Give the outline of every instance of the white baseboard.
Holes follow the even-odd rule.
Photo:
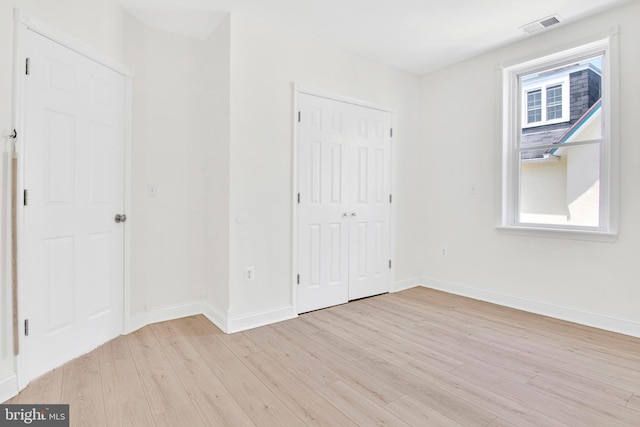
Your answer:
[[[206,302],[202,302],[202,314],[224,332],[228,334],[228,323],[227,316],[223,313],[218,310],[210,304]]]
[[[616,318],[606,315],[578,310],[531,299],[502,294],[462,285],[427,279],[422,278],[421,285],[425,287],[496,304],[542,315],[614,332],[636,337],[640,337],[640,322]]]
[[[391,293],[398,292],[416,287],[417,286],[421,286],[424,284],[424,280],[421,278],[410,278],[412,279],[407,279],[395,282],[392,286]]]
[[[203,314],[203,304],[200,300],[195,302],[187,303],[150,310],[146,312],[131,316],[128,323],[125,333],[130,333],[152,323],[156,323],[201,314]]]
[[[294,311],[292,305],[267,310],[238,316],[235,316],[230,313],[228,315],[227,333],[234,333],[282,321],[291,319],[297,317],[297,315]]]
[[[9,399],[17,395],[18,393],[18,384],[16,375],[13,373],[8,376],[4,378],[0,379],[0,403],[4,402]]]
[[[131,317],[128,322],[128,327],[125,333],[130,333],[149,324],[171,320],[184,317],[202,314],[218,327],[225,333],[233,333],[286,320],[297,317],[290,305],[244,315],[234,316],[230,313],[225,315],[210,304],[202,301],[195,301],[195,302],[155,309]]]

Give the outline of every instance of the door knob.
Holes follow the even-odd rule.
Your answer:
[[[346,212],[342,214],[343,217],[347,217],[348,216],[348,212],[347,214]]]
[[[356,215],[355,211],[354,213],[353,211],[351,214],[352,217],[355,217]]]
[[[115,218],[115,222],[118,223],[122,222],[126,222],[126,221],[127,218],[125,214],[116,214]]]

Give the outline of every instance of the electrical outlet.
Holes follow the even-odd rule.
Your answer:
[[[254,281],[255,279],[255,267],[253,266],[248,266],[246,267],[245,268],[245,281]]]
[[[441,255],[443,256],[447,256],[448,252],[448,249],[446,247],[442,247],[441,250]]]

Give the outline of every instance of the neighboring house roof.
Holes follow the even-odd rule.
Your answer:
[[[600,129],[591,130],[591,126],[600,123],[602,104],[602,99],[600,99],[590,107],[577,121],[552,143],[559,145],[568,142],[579,140],[589,140],[599,138]],[[562,150],[562,146],[545,150],[528,150],[524,152],[523,160],[536,161],[540,161],[559,160],[558,150]],[[596,134],[595,136],[584,135],[587,132],[592,132]]]
[[[569,142],[576,133],[599,111],[602,105],[602,99],[600,98],[590,109],[586,111],[580,119],[559,138],[558,143]]]
[[[599,99],[590,109],[585,112],[581,118],[558,139],[559,140],[553,144],[561,144],[574,141],[579,138],[579,140],[585,140],[596,139],[588,136],[585,138],[580,138],[584,132],[594,120],[599,121],[601,115],[602,99]],[[560,147],[546,150],[546,153],[555,154]]]

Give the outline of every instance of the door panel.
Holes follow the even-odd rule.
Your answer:
[[[72,204],[74,196],[74,182],[73,171],[76,121],[74,116],[59,111],[49,110],[45,110],[45,122],[47,127],[44,136],[45,140],[44,148],[46,152],[45,167],[47,168],[48,194],[48,200],[49,204]]]
[[[110,203],[110,198],[111,194],[110,187],[110,172],[117,166],[113,164],[114,156],[111,152],[113,148],[111,141],[115,140],[114,129],[111,127],[103,124],[95,123],[90,123],[89,128],[90,140],[89,163],[90,167],[89,174],[89,201],[90,205],[106,204]]]
[[[348,281],[347,263],[344,259],[348,254],[347,248],[348,240],[345,214],[347,210],[346,197],[346,164],[343,160],[346,153],[346,130],[343,126],[343,117],[345,113],[345,106],[323,98],[301,95],[300,102],[302,118],[299,128],[299,182],[300,196],[298,230],[299,266],[300,282],[298,286],[298,311],[304,312],[347,302],[348,292]]]
[[[47,299],[47,333],[52,334],[75,323],[74,315],[75,311],[74,307],[75,283],[74,277],[75,241],[74,236],[65,236],[56,238],[44,239],[46,254],[45,276],[47,294],[41,295]]]
[[[343,182],[343,170],[342,166],[343,164],[342,157],[343,148],[342,144],[331,144],[330,171],[331,184],[330,189],[331,191],[329,200],[331,205],[341,205],[343,202],[344,193]]]
[[[101,233],[91,233],[88,237],[88,261],[90,264],[90,275],[88,283],[91,297],[91,309],[89,313],[91,320],[108,312],[114,303],[111,299],[110,284],[111,280],[111,272],[114,268],[111,258],[113,236],[111,232]]]
[[[305,312],[388,291],[390,287],[389,258],[390,210],[390,113],[309,95],[300,94],[301,121],[298,126],[299,162],[298,186],[300,193],[298,224],[298,269],[300,276],[298,291],[298,312]]]
[[[329,227],[330,231],[329,254],[329,285],[335,286],[344,278],[340,276],[342,275],[342,264],[343,266],[342,258],[348,254],[342,252],[343,246],[343,240],[345,232],[343,230],[342,224],[331,224]]]
[[[27,29],[25,45],[26,56],[30,58],[30,74],[24,77],[24,186],[28,193],[28,204],[24,208],[24,232],[20,272],[21,282],[20,314],[29,320],[29,335],[24,337],[21,356],[22,383],[90,350],[123,332],[123,276],[124,226],[113,221],[115,213],[124,213],[124,132],[125,80],[123,76]]]
[[[351,143],[351,148],[356,167],[352,168],[350,192],[351,196],[350,207],[351,214],[350,227],[349,260],[357,260],[357,265],[350,267],[349,284],[349,299],[353,300],[390,291],[390,228],[391,160],[390,113],[363,107],[354,107],[353,111],[358,127]]]

